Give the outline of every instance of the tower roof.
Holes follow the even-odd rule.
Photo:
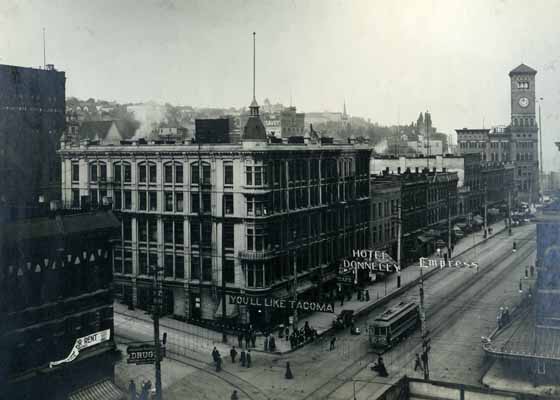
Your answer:
[[[242,140],[245,141],[267,141],[266,130],[258,114],[256,115],[251,115],[248,119],[243,131]]]
[[[511,71],[509,72],[509,76],[520,74],[525,74],[534,75],[538,72],[525,64],[520,64],[520,65]]]

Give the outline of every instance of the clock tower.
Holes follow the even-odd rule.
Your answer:
[[[536,117],[535,75],[537,71],[525,65],[521,64],[509,73],[511,86],[511,120],[510,124],[512,160],[515,166],[515,182],[520,200],[535,203],[539,197],[538,128]]]

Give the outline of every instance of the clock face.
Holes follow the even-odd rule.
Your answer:
[[[526,107],[529,105],[529,101],[528,98],[524,97],[523,97],[519,99],[519,104],[520,106],[525,108]]]

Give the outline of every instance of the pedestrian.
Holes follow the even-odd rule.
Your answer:
[[[365,301],[368,302],[370,301],[369,289],[368,291],[366,288],[365,293]]]
[[[238,393],[237,395],[237,390],[234,390],[230,398],[230,400],[239,400]]]
[[[414,371],[416,371],[419,367],[422,371],[423,369],[420,357],[418,353],[416,353],[415,358],[415,362]]]
[[[212,353],[212,358],[214,363],[216,363],[218,355],[219,354],[216,347],[214,347]]]
[[[239,331],[237,338],[238,336],[238,346],[241,350],[243,346],[243,334],[240,332]]]
[[[237,357],[237,352],[235,348],[235,346],[234,345],[230,351],[231,362],[234,363],[235,363],[236,355]]]
[[[249,348],[251,344],[251,338],[250,333],[251,332],[247,331],[246,330],[245,335],[246,348]]]
[[[222,360],[220,355],[218,354],[216,361],[216,372],[220,372],[221,370]]]
[[[275,340],[274,336],[271,336],[269,340],[269,349],[271,352],[275,352],[276,350]]]
[[[240,362],[242,367],[245,367],[246,361],[246,354],[244,350],[245,349],[242,349],[240,355]]]
[[[333,336],[330,342],[330,351],[334,350],[335,346],[336,338],[337,337]]]
[[[147,383],[143,383],[141,391],[139,396],[139,400],[148,400],[148,390]]]
[[[267,352],[268,352],[269,346],[269,340],[268,336],[265,336],[264,339],[264,351]]]
[[[130,383],[128,388],[129,392],[130,400],[136,400],[136,394],[137,396],[136,390],[136,386],[134,380],[130,380]]]
[[[255,331],[252,331],[251,336],[250,335],[251,340],[252,348],[256,348],[256,335]]]
[[[251,367],[251,363],[252,359],[251,358],[251,353],[249,349],[247,352],[246,358],[247,364],[247,368],[250,368]]]
[[[285,378],[288,379],[293,379],[293,375],[290,367],[290,363],[288,362],[286,363],[286,367]]]

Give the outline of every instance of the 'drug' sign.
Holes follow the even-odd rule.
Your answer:
[[[247,305],[291,310],[295,309],[308,311],[312,311],[334,313],[334,308],[332,304],[326,303],[307,301],[268,298],[241,296],[243,295],[229,295],[229,303],[236,305]]]

